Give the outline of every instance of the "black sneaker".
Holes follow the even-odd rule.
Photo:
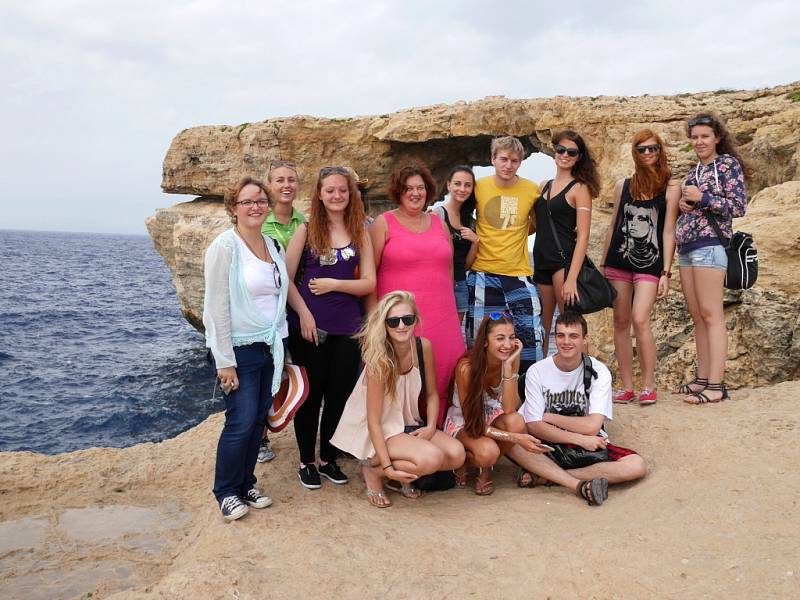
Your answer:
[[[299,470],[298,474],[303,486],[309,489],[319,489],[321,486],[321,479],[316,467],[314,464],[309,464]]]
[[[231,521],[238,519],[246,515],[249,509],[242,500],[242,499],[237,496],[226,496],[220,503],[220,508],[222,515],[226,520]]]
[[[331,461],[326,464],[319,467],[319,474],[325,477],[335,484],[339,484],[339,485],[348,483],[348,478],[341,470],[335,462]]]
[[[261,493],[258,489],[254,487],[247,492],[243,497],[244,502],[251,507],[258,509],[269,507],[272,503],[272,499],[268,496]]]

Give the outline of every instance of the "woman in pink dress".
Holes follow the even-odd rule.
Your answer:
[[[452,396],[448,393],[456,363],[465,350],[453,290],[452,260],[453,250],[447,226],[437,216],[424,212],[427,200],[435,197],[436,184],[428,168],[421,164],[414,164],[397,169],[392,175],[389,194],[398,207],[378,216],[369,229],[375,254],[377,273],[377,300],[383,298],[387,293],[397,290],[405,290],[414,294],[422,318],[416,333],[429,339],[432,344],[436,370],[437,390],[441,399]],[[446,402],[440,402],[437,424],[441,428],[447,408]]]

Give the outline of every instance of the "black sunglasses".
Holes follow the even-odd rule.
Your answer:
[[[563,146],[559,144],[560,145],[556,145],[554,149],[556,154],[562,154],[566,153],[570,157],[577,157],[580,153],[579,149],[573,148],[568,148]]]
[[[388,327],[393,329],[398,327],[401,321],[402,321],[404,325],[409,326],[413,325],[416,321],[416,315],[412,314],[408,314],[403,316],[395,317],[387,317],[385,322]]]
[[[642,145],[635,147],[639,154],[658,153],[661,147],[659,144],[654,144],[652,145]]]
[[[713,125],[715,122],[714,118],[706,116],[697,118],[688,121],[688,126],[691,130],[691,128],[697,125]]]

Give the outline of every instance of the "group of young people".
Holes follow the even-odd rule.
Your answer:
[[[663,139],[649,128],[636,133],[632,142],[634,174],[616,185],[613,212],[599,264],[618,294],[614,303],[614,337],[622,387],[614,394],[610,371],[588,353],[587,321],[570,307],[580,300],[577,278],[586,256],[599,177],[590,150],[577,132],[564,130],[553,135],[556,175],[540,185],[516,175],[525,154],[521,142],[513,137],[495,138],[490,149],[494,174],[476,181],[470,166],[456,166],[446,178],[444,200],[429,209],[429,203],[441,195],[429,170],[422,164],[405,165],[393,172],[388,194],[397,206],[368,223],[356,174],[349,167],[324,167],[317,176],[307,221],[293,206],[300,183],[296,165],[282,161],[271,164],[265,184],[250,177],[242,179],[224,200],[234,226],[217,237],[206,250],[204,322],[207,340],[225,396],[226,420],[218,443],[214,489],[223,516],[230,521],[273,502],[256,487],[255,463],[275,456],[264,434],[265,419],[287,358],[306,369],[311,390],[293,420],[300,457],[298,480],[307,489],[319,489],[323,478],[340,485],[349,480],[336,461],[344,452],[360,461],[370,504],[382,508],[392,505],[387,488],[414,500],[422,494],[415,482],[434,473],[450,473],[456,486],[471,485],[478,496],[493,493],[492,468],[503,455],[516,464],[516,483],[521,487],[559,484],[596,506],[607,498],[608,485],[644,477],[646,462],[634,451],[611,443],[603,428],[614,403],[656,403],[655,348],[649,320],[655,300],[666,297],[676,244],[682,287],[695,328],[697,355],[696,377],[676,390],[690,404],[717,402],[728,397],[723,380],[727,342],[722,303],[726,253],[711,220],[730,238],[732,218],[745,214],[744,165],[723,122],[713,114],[700,114],[686,125],[698,162],[681,183],[673,180]],[[636,336],[643,386],[637,395],[633,386],[631,325]],[[547,345],[556,308],[555,354]],[[532,262],[526,240],[535,231]]]

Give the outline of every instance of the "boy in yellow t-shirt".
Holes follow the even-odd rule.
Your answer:
[[[476,258],[467,279],[469,303],[465,324],[466,344],[471,345],[476,330],[485,316],[506,311],[512,315],[517,336],[523,343],[519,376],[524,380],[524,373],[530,364],[542,359],[542,347],[543,335],[540,318],[541,310],[536,286],[528,279],[532,273],[526,238],[532,229],[533,204],[540,195],[537,184],[516,175],[524,156],[524,148],[517,138],[508,136],[494,139],[491,148],[491,159],[496,174],[477,180],[475,190],[477,215],[476,232],[480,240]]]

